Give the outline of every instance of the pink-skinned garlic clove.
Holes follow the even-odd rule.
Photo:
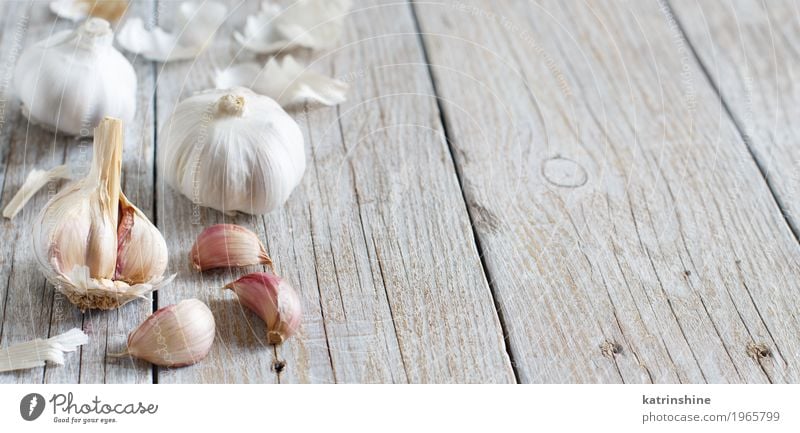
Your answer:
[[[244,276],[236,281],[225,286],[236,294],[241,304],[255,313],[265,322],[267,329],[267,340],[269,344],[280,344],[296,333],[300,326],[302,317],[302,308],[300,300],[294,288],[283,279],[275,275],[262,272],[256,272]]]
[[[216,224],[205,229],[197,238],[190,252],[190,258],[193,268],[198,271],[204,271],[217,268],[240,267],[261,264],[266,265],[272,268],[273,263],[256,234],[246,228],[232,224]]]

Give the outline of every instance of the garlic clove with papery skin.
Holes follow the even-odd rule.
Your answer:
[[[162,235],[140,210],[128,201],[120,189],[123,126],[119,119],[105,118],[96,129],[91,170],[87,176],[68,185],[47,203],[38,215],[32,228],[34,253],[37,263],[49,281],[74,304],[83,309],[112,309],[138,298],[168,283],[172,278],[162,278],[167,264],[167,247]]]
[[[197,238],[190,252],[190,258],[193,268],[201,272],[206,270],[224,267],[240,267],[261,264],[272,267],[272,261],[267,254],[265,249],[255,233],[241,226],[230,224],[216,224],[205,229]]]
[[[281,278],[272,274],[261,272],[246,275],[236,281],[225,286],[236,294],[241,304],[255,313],[265,322],[267,329],[267,342],[274,345],[280,344],[296,333],[299,328],[302,317],[302,308],[300,300],[294,288]]]
[[[205,303],[196,299],[188,299],[176,304],[161,308],[152,314],[129,335],[125,352],[112,356],[117,357],[130,355],[160,366],[171,367],[180,367],[195,364],[207,356],[215,338],[215,321],[212,313]]]
[[[111,45],[114,37],[109,23],[101,18],[90,18],[74,31],[68,30],[57,34],[28,48],[22,53],[16,66],[14,84],[16,93],[22,103],[22,112],[32,122],[65,134],[89,136],[104,116],[112,116],[127,122],[132,121],[135,113],[137,89],[137,79],[131,63]]]
[[[168,184],[180,192],[196,204],[216,209],[226,213],[242,212],[252,214],[265,214],[284,204],[301,180],[306,167],[303,135],[297,123],[271,98],[256,94],[245,87],[201,92],[179,103],[161,131],[158,152],[158,166],[161,174]]]

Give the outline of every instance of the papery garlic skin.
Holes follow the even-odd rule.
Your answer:
[[[272,261],[267,254],[265,249],[255,233],[241,226],[230,224],[216,224],[205,229],[197,238],[190,252],[190,259],[194,270],[203,271],[217,268],[238,267],[261,264],[272,266]]]
[[[224,287],[235,292],[241,304],[255,313],[265,322],[268,332],[267,337],[268,343],[275,345],[280,344],[296,333],[300,326],[302,318],[302,308],[300,300],[294,288],[281,278],[269,273],[258,272],[246,275],[238,280]]]
[[[64,31],[34,45],[22,53],[15,69],[15,90],[22,103],[22,113],[33,122],[66,134],[89,136],[104,116],[112,116],[127,122],[133,121],[136,105],[137,80],[133,67],[127,59],[112,46],[113,34],[108,22],[100,18],[90,18],[77,29]]]
[[[125,197],[120,190],[123,131],[121,120],[105,118],[95,131],[92,167],[87,176],[68,185],[47,203],[38,216],[32,228],[34,255],[40,268],[51,283],[73,303],[83,310],[92,308],[112,309],[138,298],[169,282],[171,278],[162,278],[167,264],[166,243],[157,228],[133,205]]]
[[[217,73],[215,77],[215,87],[220,88],[230,88],[240,86],[249,88],[258,93],[274,99],[282,106],[288,108],[306,104],[318,104],[332,106],[344,102],[349,85],[343,81],[337,80],[309,70],[306,66],[299,63],[290,55],[285,55],[282,60],[278,60],[274,57],[270,58],[262,69],[257,63],[251,62],[239,63]]]
[[[158,149],[158,164],[160,173],[168,184],[197,204],[229,213],[265,214],[283,205],[300,181],[305,170],[305,152],[302,132],[296,122],[273,100],[244,88],[203,91],[179,103],[159,135],[161,142]]]
[[[198,362],[207,356],[215,338],[215,321],[212,313],[205,303],[196,299],[189,299],[176,304],[161,308],[152,314],[129,335],[127,343],[127,351],[120,355],[130,355],[160,366],[171,367],[180,367],[190,365]]]

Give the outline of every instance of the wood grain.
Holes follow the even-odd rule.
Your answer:
[[[152,369],[146,363],[106,359],[108,345],[123,345],[128,333],[152,310],[148,301],[130,304],[118,310],[109,312],[89,311],[84,315],[44,280],[35,264],[29,239],[33,219],[49,198],[55,194],[62,183],[54,182],[39,193],[13,221],[3,220],[3,238],[16,240],[5,247],[2,274],[8,277],[4,297],[2,344],[53,336],[75,327],[84,329],[90,337],[90,342],[75,353],[68,354],[66,366],[53,366],[0,375],[0,382],[95,383],[152,383]],[[30,170],[35,167],[52,167],[67,161],[77,173],[86,173],[91,162],[92,137],[66,137],[31,124],[19,114],[17,101],[10,86],[5,99],[12,105],[7,108],[5,123],[9,130],[4,146],[5,151],[3,203],[15,193]],[[132,125],[126,125],[126,140],[123,158],[123,189],[130,199],[149,215],[153,204],[152,109],[153,70],[150,63],[134,62],[139,79],[137,116]],[[6,54],[21,49],[13,44],[28,46],[58,31],[74,27],[73,23],[58,19],[50,13],[46,2],[5,2],[3,6],[10,9],[7,19],[19,30],[2,33],[9,43],[0,48]],[[136,2],[128,13],[147,16],[153,12],[153,2]],[[12,66],[16,59],[9,57],[8,61]],[[13,76],[13,67],[6,76]]]
[[[340,48],[313,58],[310,68],[352,81],[347,103],[335,108],[315,108],[293,112],[305,133],[308,168],[303,181],[284,208],[262,218],[245,216],[227,217],[217,212],[198,208],[158,181],[159,210],[158,222],[168,240],[176,283],[158,295],[159,306],[192,296],[208,302],[218,323],[217,342],[207,360],[190,368],[158,371],[158,382],[505,382],[514,381],[491,298],[471,236],[467,214],[442,135],[441,125],[408,5],[394,2],[364,1],[348,17],[347,34]],[[278,272],[299,288],[306,314],[300,334],[274,351],[264,343],[264,332],[258,319],[241,309],[231,293],[223,293],[220,288],[248,270],[198,274],[189,271],[187,255],[194,238],[204,226],[223,221],[246,225],[264,238]],[[214,70],[251,57],[230,44],[230,32],[259,6],[251,2],[229,2],[230,16],[211,49],[194,63],[168,64],[158,73],[158,125],[162,124],[177,102],[193,92],[210,86]],[[168,132],[160,131],[158,145],[164,145]]]
[[[655,2],[453,1],[414,2],[467,202],[482,246],[489,274],[509,335],[512,358],[523,382],[797,382],[800,341],[797,334],[800,249],[736,128],[724,110],[665,5]],[[764,343],[772,355],[758,360],[748,357],[748,345]]]
[[[739,130],[769,182],[782,210],[794,229],[795,237],[800,236],[800,175],[800,148],[796,144],[800,138],[800,128],[796,121],[800,113],[800,100],[797,83],[800,70],[800,12],[796,3],[787,1],[767,2],[751,0],[738,0],[726,2],[696,2],[680,0],[673,2],[674,10],[686,36],[699,57],[714,86],[718,89]]]

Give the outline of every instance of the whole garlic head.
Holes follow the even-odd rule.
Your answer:
[[[137,81],[133,67],[123,55],[112,46],[113,33],[108,22],[100,18],[90,18],[77,29],[60,32],[43,41],[37,43],[22,53],[15,69],[15,90],[22,103],[22,111],[31,121],[67,134],[89,136],[104,116],[116,117],[126,122],[132,121],[135,113]]]
[[[299,183],[305,170],[305,152],[302,132],[296,122],[271,98],[257,94],[248,89],[239,87],[231,89],[218,89],[201,92],[179,103],[161,131],[161,143],[158,150],[158,163],[161,174],[171,186],[197,204],[229,213],[265,214],[281,206]]]
[[[112,309],[145,295],[170,281],[162,277],[166,269],[168,257],[166,242],[158,230],[139,209],[129,202],[120,189],[123,126],[119,119],[105,118],[95,131],[92,167],[87,176],[68,185],[48,202],[37,217],[32,228],[34,252],[37,262],[48,280],[74,304],[83,309]]]

